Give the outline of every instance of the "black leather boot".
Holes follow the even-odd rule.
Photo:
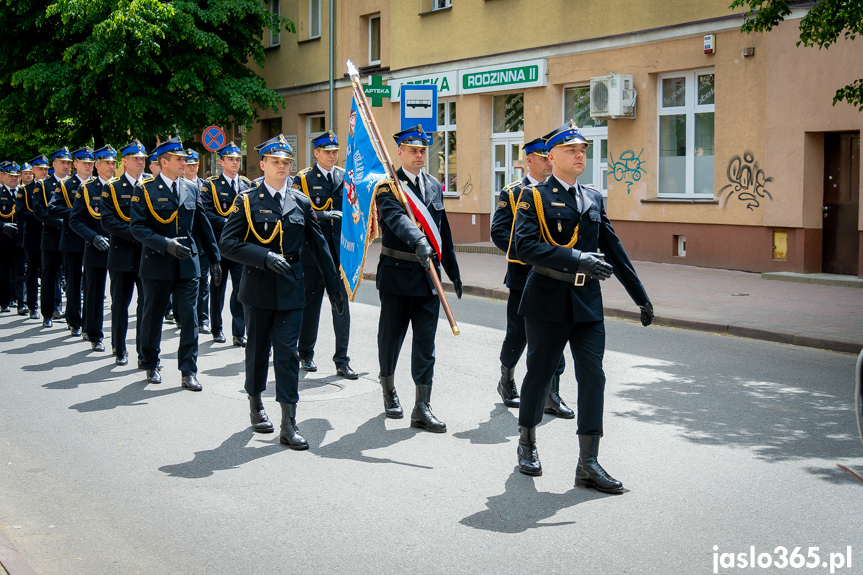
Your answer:
[[[399,419],[403,418],[403,411],[398,396],[394,387],[394,375],[388,376],[380,376],[386,417],[390,418]]]
[[[308,441],[300,434],[295,420],[296,414],[296,404],[288,403],[280,403],[282,414],[280,433],[280,443],[287,445],[292,449],[297,450],[304,450],[309,448]]]
[[[250,413],[251,424],[254,432],[261,433],[270,433],[274,432],[274,427],[268,418],[263,406],[261,393],[253,395],[249,395]]]
[[[520,399],[514,377],[515,368],[507,368],[501,365],[501,377],[497,389],[502,399],[505,406],[510,407],[519,407],[520,403]]]
[[[600,465],[597,460],[600,435],[578,435],[580,451],[576,472],[575,486],[591,487],[603,493],[618,494],[623,492],[623,484],[610,476]]]
[[[416,385],[416,402],[411,417],[411,427],[427,430],[434,433],[444,433],[447,429],[445,423],[436,418],[432,412],[429,404],[431,392],[431,385]]]
[[[554,415],[560,418],[567,419],[573,419],[575,415],[572,409],[567,406],[560,397],[559,393],[560,381],[560,376],[556,374],[552,376],[552,384],[543,413]]]
[[[538,452],[536,446],[536,427],[526,428],[519,425],[519,442],[517,450],[519,471],[524,474],[532,476],[538,476],[542,475],[541,463],[538,457]]]

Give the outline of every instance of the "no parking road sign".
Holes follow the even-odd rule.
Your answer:
[[[207,150],[211,152],[215,152],[221,148],[226,144],[226,136],[224,131],[219,126],[210,126],[203,131],[202,138],[202,143]]]

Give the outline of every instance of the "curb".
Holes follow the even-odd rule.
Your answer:
[[[656,316],[653,323],[656,325],[732,336],[814,348],[837,352],[857,354],[863,351],[863,344],[840,340],[810,336],[798,333],[791,333],[730,324],[726,324],[663,316]],[[491,299],[506,300],[510,291],[501,289],[464,285],[462,293]],[[604,306],[605,317],[635,321],[640,321],[640,312]],[[365,280],[376,280],[376,272],[367,272],[362,275]],[[454,293],[452,283],[442,281],[445,292]]]
[[[24,559],[12,543],[1,530],[0,532],[0,567],[4,568],[9,575],[38,575]]]

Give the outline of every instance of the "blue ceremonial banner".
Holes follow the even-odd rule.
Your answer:
[[[354,97],[349,120],[349,134],[346,156],[346,173],[342,206],[343,211],[340,248],[341,272],[350,301],[353,301],[357,289],[362,279],[364,263],[368,245],[378,236],[377,214],[375,204],[375,189],[386,177],[386,171],[376,153]]]

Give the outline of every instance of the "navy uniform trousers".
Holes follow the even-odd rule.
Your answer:
[[[69,226],[69,218],[81,180],[76,173],[62,182],[54,191],[53,196],[49,199],[48,214],[62,221],[62,227],[59,248],[62,254],[62,260],[66,281],[66,318],[67,326],[71,329],[81,329],[83,324],[82,305],[82,290],[84,286],[84,270],[83,266],[84,250],[84,242]]]
[[[25,255],[25,272],[24,279],[25,301],[30,311],[37,311],[39,307],[39,277],[41,273],[41,249],[42,223],[36,219],[33,210],[32,197],[37,185],[35,180],[30,184],[20,187],[16,199],[16,213],[24,224],[24,240],[23,247]]]
[[[647,303],[647,295],[606,215],[599,192],[579,185],[583,200],[580,210],[573,192],[553,176],[545,182],[525,190],[517,212],[514,240],[519,259],[532,266],[518,312],[524,316],[528,346],[527,372],[522,385],[518,425],[529,428],[535,427],[541,420],[553,373],[565,346],[569,343],[575,364],[578,389],[577,435],[602,435],[605,377],[602,365],[605,346],[605,333],[600,282],[596,279],[578,287],[574,281],[580,252],[602,252],[632,299],[639,305]],[[558,279],[539,272],[548,270],[572,276],[569,280]],[[542,217],[537,207],[537,201],[542,203]],[[572,248],[565,246],[577,238]]]
[[[41,291],[40,298],[43,316],[45,320],[50,319],[55,310],[59,311],[62,307],[62,298],[59,292],[59,281],[60,269],[63,263],[63,258],[60,248],[61,229],[63,224],[61,219],[51,216],[48,212],[48,207],[55,190],[60,189],[60,181],[54,176],[49,176],[41,180],[35,185],[31,198],[35,218],[43,224],[41,244]]]
[[[91,244],[96,235],[106,236],[108,234],[102,229],[100,211],[103,186],[99,178],[94,178],[80,185],[69,218],[70,229],[84,240],[83,266],[85,271],[84,276],[83,320],[82,325],[83,331],[91,342],[101,342],[103,338],[104,304],[107,273],[107,251],[101,252]]]
[[[225,256],[245,265],[238,298],[246,307],[247,345],[245,349],[245,390],[250,395],[262,394],[266,388],[270,349],[272,349],[276,386],[276,400],[280,403],[296,404],[299,400],[298,387],[299,363],[296,348],[304,308],[303,271],[300,255],[305,242],[314,251],[323,268],[328,292],[335,293],[340,282],[320,228],[307,197],[288,186],[282,207],[263,184],[240,193],[222,233],[220,247]],[[266,266],[267,254],[271,251],[282,255],[293,267],[287,275],[277,274]],[[280,246],[278,229],[282,231]]]

